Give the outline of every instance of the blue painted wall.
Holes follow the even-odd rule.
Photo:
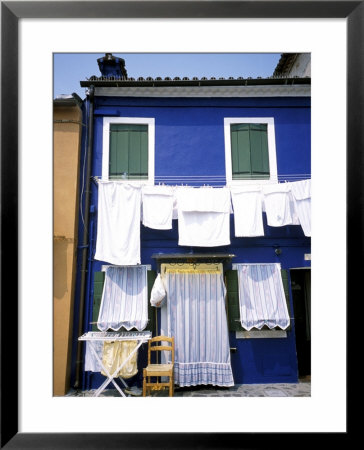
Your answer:
[[[95,119],[92,176],[100,176],[102,165],[102,137],[104,116],[155,117],[155,174],[158,180],[170,175],[225,175],[224,117],[274,117],[276,141],[278,175],[311,174],[310,143],[310,99],[302,98],[133,98],[95,97]],[[304,253],[310,253],[310,239],[305,237],[300,226],[291,226],[276,228],[268,227],[264,213],[265,236],[261,238],[235,238],[233,220],[231,216],[231,246],[225,247],[192,249],[178,246],[178,222],[173,220],[173,230],[164,231],[147,229],[141,224],[141,264],[151,264],[156,271],[155,261],[151,257],[152,253],[219,252],[228,252],[236,255],[232,263],[245,262],[280,262],[284,269],[310,266],[310,261],[304,261]],[[235,333],[230,333],[230,345],[238,349],[231,355],[235,383],[255,383],[296,382],[298,378],[294,326],[294,320],[285,339],[236,339]],[[90,272],[85,309],[85,323],[89,323],[92,316],[92,293],[93,273],[101,269],[101,262],[92,260],[95,249],[97,221],[97,186],[91,182],[91,207],[90,230],[92,254],[90,260]],[[104,377],[95,374],[83,373],[83,388],[96,388]],[[79,275],[76,289],[75,320],[79,301]],[[74,378],[76,341],[75,340],[72,373]],[[277,245],[283,250],[278,257],[274,251]],[[141,351],[140,369],[144,364],[145,355]],[[82,234],[82,220],[80,219],[80,238]]]
[[[155,177],[175,175],[225,175],[224,130],[224,117],[274,117],[275,125],[278,174],[310,174],[310,110],[308,98],[256,99],[167,99],[135,98],[125,99],[99,98],[96,110],[95,146],[96,152],[94,170],[94,175],[101,175],[102,121],[104,115],[132,117],[154,117],[156,129],[155,138]]]

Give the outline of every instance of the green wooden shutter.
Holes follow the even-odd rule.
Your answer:
[[[267,132],[267,124],[242,124],[231,124],[231,145],[232,167],[232,179],[244,179],[255,178],[264,179],[269,177],[269,158]]]
[[[127,129],[121,124],[110,124],[110,139],[109,162],[109,174],[110,178],[120,178],[124,175],[127,176],[129,169],[129,133]]]
[[[102,295],[104,282],[105,278],[105,272],[95,272],[94,275],[94,287],[93,302],[92,327],[92,331],[99,331],[96,324],[98,319],[99,311],[100,308]]]
[[[148,126],[144,126],[144,130],[140,134],[140,174],[141,178],[147,179],[148,177],[148,157],[149,159],[148,150]]]
[[[148,125],[130,124],[110,124],[110,131],[109,167],[109,174],[110,178],[143,179],[148,179]]]
[[[241,327],[240,318],[239,293],[238,286],[238,279],[237,270],[227,270],[225,274],[227,293],[227,307],[228,323],[229,331],[241,331],[244,329]]]
[[[250,147],[249,124],[232,124],[231,127],[231,141],[232,163],[232,173],[233,179],[249,178],[251,173]]]
[[[286,301],[287,306],[290,319],[290,324],[288,328],[285,330],[287,331],[291,329],[291,317],[292,317],[290,304],[289,285],[288,270],[284,269],[281,269],[281,275],[284,289]]]
[[[267,124],[250,124],[250,143],[251,165],[251,172],[252,176],[262,178],[269,178],[269,155],[268,151],[267,128]]]
[[[152,334],[156,334],[155,325],[155,316],[157,312],[155,307],[152,307],[150,303],[151,291],[154,284],[154,282],[156,278],[156,272],[152,270],[148,270],[147,272],[148,294],[148,318],[149,320],[146,329],[147,330],[152,332]]]

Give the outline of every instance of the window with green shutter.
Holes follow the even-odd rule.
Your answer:
[[[109,133],[110,133],[109,146],[109,179],[148,179],[148,125],[138,124],[111,123]]]
[[[100,331],[97,327],[97,322],[100,308],[103,289],[105,278],[105,272],[94,272],[94,287],[93,302],[92,327],[92,331]],[[155,320],[156,308],[153,308],[150,303],[150,296],[153,285],[156,277],[156,273],[152,270],[148,270],[147,273],[148,299],[148,324],[144,331],[150,331],[155,334]]]
[[[237,270],[227,270],[225,274],[225,278],[227,293],[227,307],[228,325],[230,331],[245,331],[241,325],[240,318],[239,295],[239,291]],[[289,317],[292,317],[290,304],[289,297],[289,288],[288,271],[284,269],[281,269],[281,273],[284,290],[285,294]],[[289,327],[284,331],[289,331],[291,328],[291,324]],[[263,327],[263,329],[268,329],[268,327]]]
[[[269,179],[270,174],[269,165],[268,136],[267,127],[266,123],[261,124],[257,123],[237,123],[231,125],[230,134],[231,132],[231,147],[232,177],[233,180],[252,179]]]

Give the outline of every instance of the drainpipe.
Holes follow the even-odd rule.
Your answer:
[[[89,99],[88,135],[87,156],[86,168],[85,187],[84,225],[83,242],[81,247],[82,253],[81,279],[80,294],[79,317],[78,335],[77,338],[83,334],[83,326],[84,310],[86,290],[87,270],[87,261],[88,251],[92,251],[89,247],[89,230],[90,202],[91,180],[92,153],[93,145],[93,133],[94,111],[94,86],[92,85],[89,89],[88,95]],[[77,349],[76,366],[75,388],[79,388],[80,384],[80,374],[82,362],[82,347],[83,341],[78,341]]]
[[[86,323],[87,325],[85,331],[87,332],[92,330],[92,326],[88,324],[92,321],[92,310],[91,303],[90,299],[93,299],[94,290],[91,282],[92,264],[93,262],[92,253],[91,250],[88,254],[88,263],[87,284],[87,288],[85,294],[86,298],[85,311]],[[90,372],[82,372],[82,384],[81,389],[90,390]],[[91,217],[90,222],[90,236],[89,243],[90,249],[94,249],[94,217]],[[90,215],[94,212],[91,206]]]

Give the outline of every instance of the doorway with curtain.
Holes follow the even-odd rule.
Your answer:
[[[226,291],[223,276],[222,264],[161,264],[161,274],[167,293],[167,301],[161,312],[161,334],[167,334],[175,337],[175,383],[182,387],[187,386],[210,385],[227,387],[234,385],[233,377],[230,360],[230,347],[225,303]]]

